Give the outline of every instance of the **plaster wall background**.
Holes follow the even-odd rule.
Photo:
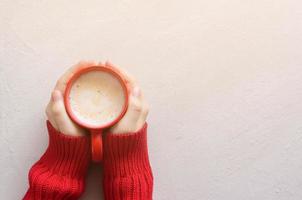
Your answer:
[[[150,104],[148,139],[151,164],[155,178],[154,200],[253,200],[257,199],[274,200],[302,200],[302,97],[302,2],[297,0],[261,0],[245,1],[233,0],[141,1],[137,0],[105,1],[74,1],[0,0],[0,129],[0,198],[9,200],[21,199],[28,187],[27,174],[30,167],[40,157],[47,147],[47,138],[44,111],[57,78],[70,66],[81,59],[109,60],[131,72],[138,80]],[[101,168],[95,164],[89,172],[87,190],[82,199],[102,199],[101,182]]]

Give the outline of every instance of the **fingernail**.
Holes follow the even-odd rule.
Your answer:
[[[108,60],[106,60],[105,65],[109,66],[113,66],[113,64]]]
[[[136,86],[135,88],[134,86],[133,92],[133,96],[139,97],[137,96],[139,96],[141,91],[140,92],[140,88]]]
[[[107,67],[111,67],[111,65],[109,61],[107,61],[109,60],[105,61],[105,66]]]
[[[52,97],[53,101],[57,101],[61,100],[62,96],[60,92],[61,91],[56,90],[52,92]]]

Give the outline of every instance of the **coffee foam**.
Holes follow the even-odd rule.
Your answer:
[[[119,115],[122,111],[124,105],[125,97],[124,91],[122,86],[117,78],[107,72],[101,71],[91,71],[81,75],[77,80],[75,80],[71,88],[69,96],[71,109],[72,111],[80,121],[93,126],[101,126],[109,123],[115,120]]]

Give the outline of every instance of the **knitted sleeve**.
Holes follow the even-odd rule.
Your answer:
[[[147,123],[145,123],[143,127],[138,131],[134,133],[128,133],[116,135],[111,133],[110,132],[104,135],[104,157],[103,161],[104,173],[103,183],[105,200],[152,200],[153,182],[153,177],[148,157],[147,138]]]
[[[49,121],[46,122],[48,128],[49,140],[48,148],[41,158],[33,165],[29,172],[28,179],[29,177],[29,188],[22,200],[59,200],[63,199],[70,200],[77,200],[84,191],[84,179],[90,160],[90,148],[89,137],[81,136],[78,137],[65,135],[55,130]]]

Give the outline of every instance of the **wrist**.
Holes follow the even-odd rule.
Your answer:
[[[84,176],[88,167],[90,160],[90,142],[89,137],[85,136],[73,136],[65,135],[57,131],[51,124],[47,119],[47,126],[49,137],[49,144],[47,150],[41,158],[38,163],[42,163],[49,168],[55,172],[56,174],[65,176],[65,175],[73,177],[80,176]]]
[[[103,159],[105,175],[108,176],[125,176],[134,174],[143,173],[146,169],[151,171],[150,166],[148,155],[147,140],[147,129],[148,125],[146,122],[138,131],[134,132],[126,132],[122,134],[114,134],[109,131],[104,136],[104,161]]]

